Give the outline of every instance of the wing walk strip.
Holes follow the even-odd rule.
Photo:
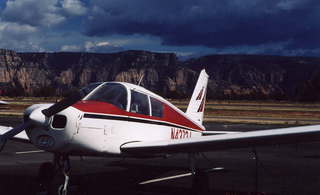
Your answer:
[[[172,127],[179,128],[192,131],[201,132],[203,131],[199,130],[198,130],[186,127],[181,125],[175,124],[169,122],[153,120],[146,119],[140,118],[136,118],[125,116],[106,115],[96,114],[84,114],[84,118],[104,119],[111,120],[127,121],[132,122],[136,122],[149,124],[160,125],[164,125]]]

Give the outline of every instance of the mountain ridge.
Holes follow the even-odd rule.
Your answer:
[[[208,55],[187,60],[180,61],[174,53],[164,53],[134,50],[106,54],[96,53],[66,52],[48,53],[18,53],[10,50],[0,49],[0,95],[15,96],[64,96],[74,89],[82,87],[91,82],[108,81],[121,81],[135,83],[144,75],[142,86],[168,98],[186,98],[190,96],[193,90],[198,74],[202,68],[206,69],[210,77],[208,88],[208,99],[232,99],[275,100],[314,101],[320,101],[320,58],[312,57],[294,57],[259,55]]]

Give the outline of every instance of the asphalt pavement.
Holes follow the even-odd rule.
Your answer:
[[[129,159],[84,157],[71,157],[71,194],[153,194],[158,195],[194,194],[237,195],[260,194],[270,195],[287,194],[293,195],[310,194],[319,194],[320,182],[320,143],[299,143],[288,145],[239,149],[224,151],[200,153],[197,157],[197,166],[199,170],[197,177],[190,176],[188,156],[184,154],[174,155],[167,158],[141,159]],[[38,170],[41,164],[52,160],[52,154],[41,151],[29,144],[9,141],[4,149],[0,154],[0,188],[1,194],[47,194],[40,185]],[[221,124],[207,123],[208,130],[245,131],[280,127],[273,125]],[[19,123],[20,119],[12,118],[0,118],[0,124],[14,126]]]

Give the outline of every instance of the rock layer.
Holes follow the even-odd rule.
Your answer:
[[[274,99],[320,101],[320,58],[243,55],[211,55],[185,61],[179,61],[174,53],[157,53],[145,51],[130,51],[108,54],[86,53],[18,53],[7,50],[0,50],[0,95],[6,95],[15,96],[19,95],[32,96],[41,96],[66,95],[73,90],[84,86],[91,82],[110,81],[123,81],[137,84],[141,79],[141,85],[161,95],[172,98],[186,98],[191,95],[199,72],[205,67],[210,77],[208,92],[208,97],[212,99]]]

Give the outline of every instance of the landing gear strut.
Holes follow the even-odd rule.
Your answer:
[[[197,170],[196,169],[196,153],[190,153],[187,155],[189,155],[190,169],[193,177],[194,176],[195,176]]]
[[[258,194],[259,182],[259,158],[258,154],[255,147],[254,149],[253,147],[252,152],[254,156],[253,159],[254,157],[255,163],[255,194]]]
[[[54,158],[54,163],[58,169],[57,168],[58,172],[57,177],[60,177],[59,172],[63,174],[64,180],[63,178],[64,182],[63,183],[59,182],[60,184],[58,187],[58,194],[61,195],[67,195],[69,180],[70,177],[69,176],[71,167],[70,166],[70,161],[68,156],[66,155],[55,155]]]
[[[43,163],[40,167],[38,176],[41,184],[41,188],[44,188],[45,191],[48,191],[48,195],[67,195],[69,182],[70,174],[70,161],[68,156],[67,155],[55,154],[54,157],[53,163],[49,162]]]
[[[190,168],[192,176],[192,188],[190,192],[190,194],[207,194],[209,191],[209,182],[208,173],[205,172],[207,171],[200,170],[197,166],[196,161],[196,157],[197,153],[189,153],[189,158]]]

